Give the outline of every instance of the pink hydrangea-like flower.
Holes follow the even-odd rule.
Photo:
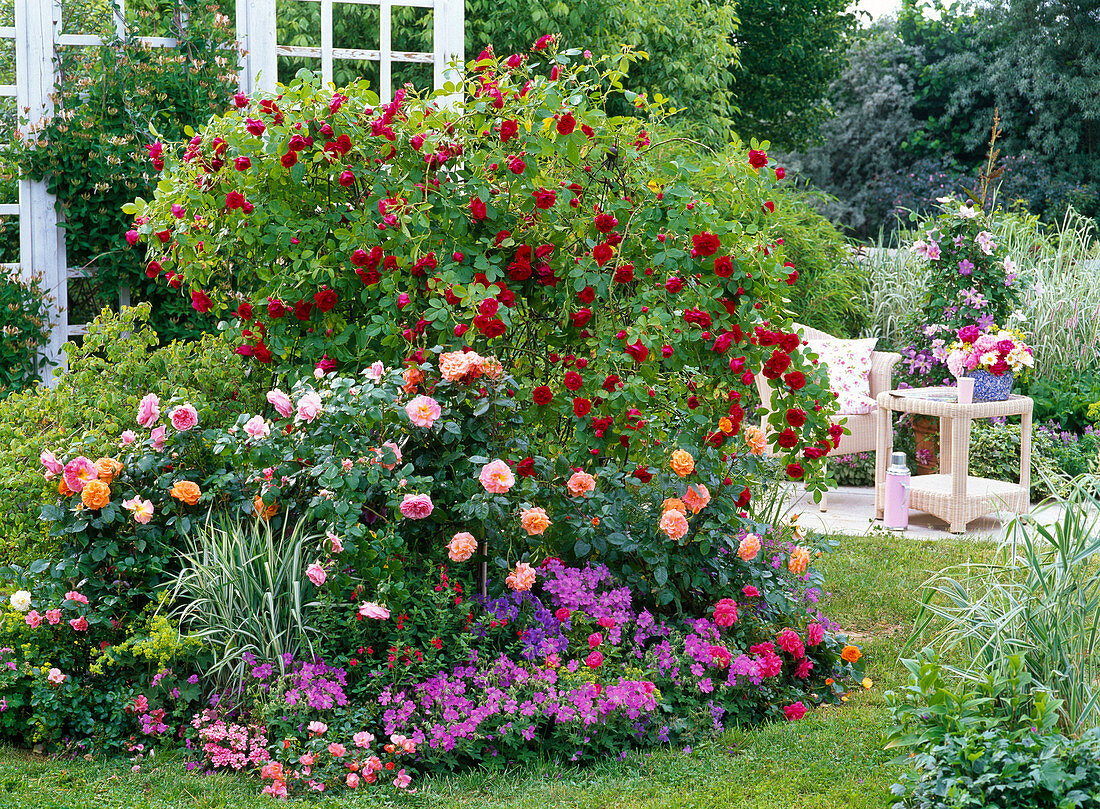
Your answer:
[[[824,629],[822,625],[816,622],[808,624],[807,631],[807,640],[806,645],[812,647],[821,643],[824,638]]]
[[[156,451],[161,451],[164,449],[166,440],[166,429],[164,425],[159,425],[151,430],[150,434],[150,438],[152,442],[152,448]]]
[[[310,391],[304,395],[298,400],[297,407],[297,418],[302,421],[309,423],[313,422],[322,411],[323,404],[320,395],[314,391]]]
[[[507,493],[515,484],[515,477],[507,463],[499,458],[484,465],[480,471],[479,479],[483,487],[487,492],[497,494]]]
[[[319,587],[323,585],[327,578],[327,574],[323,566],[318,562],[314,562],[307,567],[306,574],[309,579],[315,586]]]
[[[184,432],[193,429],[198,423],[198,415],[195,407],[188,402],[173,409],[170,415],[170,419],[173,426],[177,431]]]
[[[390,616],[390,611],[386,606],[375,602],[365,602],[358,608],[358,613],[361,617],[374,620],[387,620]]]
[[[571,495],[575,497],[582,496],[587,496],[595,489],[595,478],[589,473],[582,471],[575,471],[566,483],[567,489]]]
[[[67,463],[63,470],[65,484],[69,490],[75,493],[81,492],[87,482],[98,478],[98,471],[92,461],[84,456],[78,456]]]
[[[465,562],[476,552],[478,544],[473,535],[467,532],[461,532],[455,534],[452,539],[447,545],[449,558],[454,562]]]
[[[287,394],[277,388],[265,394],[267,401],[274,406],[279,415],[285,418],[289,418],[294,412],[293,404],[290,398]]]
[[[49,480],[59,474],[64,474],[64,465],[58,460],[53,452],[49,450],[44,450],[40,455],[40,461],[46,469],[45,479]]]
[[[425,494],[405,494],[399,506],[401,514],[408,519],[424,519],[431,515],[434,508],[433,504],[429,495]]]
[[[246,434],[252,439],[257,441],[265,438],[269,436],[271,431],[269,426],[263,417],[259,415],[255,415],[246,422],[243,429]]]
[[[728,627],[733,625],[738,619],[737,603],[732,599],[728,598],[723,598],[714,606],[713,617],[716,625],[723,627]]]
[[[527,591],[531,589],[536,580],[537,574],[534,568],[530,565],[524,562],[518,562],[515,568],[506,578],[506,583],[509,588],[516,591]]]
[[[137,417],[137,421],[139,425],[146,428],[150,428],[160,418],[160,399],[155,393],[149,393],[142,398],[139,403]]]
[[[659,523],[659,527],[672,541],[678,541],[684,537],[688,531],[688,523],[685,516],[679,511],[674,509],[668,509],[663,514]]]
[[[405,407],[406,412],[411,422],[418,427],[429,429],[441,415],[441,408],[437,401],[429,396],[421,395],[412,399]]]

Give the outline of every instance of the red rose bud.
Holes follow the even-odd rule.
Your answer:
[[[671,345],[665,344],[667,345],[662,346],[661,352],[663,357],[666,358],[673,356],[674,350]]]
[[[588,323],[592,316],[592,311],[587,308],[582,308],[571,315],[571,317],[574,327],[581,328]]]
[[[777,179],[781,180],[785,178],[786,173],[784,167],[777,167],[775,170],[775,175]]]

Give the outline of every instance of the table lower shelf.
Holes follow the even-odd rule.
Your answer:
[[[1002,510],[1025,514],[1030,508],[1029,492],[1018,484],[972,476],[967,477],[966,496],[957,500],[954,495],[952,476],[947,474],[914,476],[910,481],[910,508],[930,513],[949,522],[953,531],[964,529],[967,522],[994,511]]]

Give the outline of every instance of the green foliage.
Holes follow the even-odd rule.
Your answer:
[[[0,335],[4,338],[0,342],[0,399],[26,387],[41,377],[38,356],[39,348],[48,342],[49,301],[36,283],[27,283],[7,270],[0,269]]]
[[[157,33],[178,39],[177,48],[151,48],[133,41],[112,41],[98,48],[64,48],[59,75],[64,77],[56,101],[57,113],[39,130],[37,140],[21,139],[0,155],[0,171],[35,180],[46,180],[51,193],[57,196],[64,219],[68,265],[93,268],[100,304],[115,305],[122,286],[128,286],[133,300],[149,300],[154,306],[153,321],[163,340],[195,339],[201,331],[188,305],[146,277],[139,254],[126,242],[127,220],[121,209],[125,203],[152,190],[145,144],[159,136],[175,140],[183,139],[190,124],[200,125],[230,97],[237,82],[235,51],[222,48],[234,38],[227,18],[218,21],[218,7],[204,0],[182,0],[177,7],[187,18],[184,26],[179,15],[171,16],[168,29]],[[142,24],[152,23],[153,13],[145,9],[137,15]],[[106,27],[111,30],[112,3],[97,11],[108,14]]]
[[[197,532],[194,542],[181,553],[181,570],[171,586],[172,599],[179,604],[173,614],[195,639],[201,639],[212,652],[213,662],[209,672],[220,683],[229,683],[235,690],[246,684],[246,656],[275,663],[284,671],[288,661],[307,651],[309,659],[315,657],[313,642],[318,638],[311,620],[311,611],[318,606],[315,587],[305,579],[309,549],[320,537],[309,534],[305,524],[284,522],[280,531],[273,528],[269,521],[255,519],[247,524],[219,524],[211,519]]]
[[[946,667],[950,672],[979,683],[990,672],[1010,672],[1013,658],[1019,657],[1036,685],[1049,691],[1060,700],[1059,725],[1069,735],[1100,725],[1100,567],[1096,563],[1100,548],[1097,527],[1095,480],[1078,479],[1066,500],[1062,518],[1051,527],[1022,519],[1013,523],[1008,538],[995,556],[986,563],[973,563],[939,573],[927,581],[917,633],[936,621],[935,641],[942,653],[960,664]]]
[[[69,371],[60,376],[54,388],[40,388],[15,394],[0,402],[0,531],[5,559],[30,561],[46,549],[41,544],[43,529],[38,520],[42,505],[53,498],[57,484],[44,481],[39,456],[42,451],[74,448],[96,457],[117,448],[120,434],[131,422],[140,397],[150,390],[168,398],[174,395],[194,403],[202,419],[214,422],[237,414],[240,408],[251,406],[264,383],[260,369],[246,370],[241,359],[220,338],[208,336],[195,343],[174,343],[158,349],[159,337],[148,324],[151,309],[147,303],[117,314],[106,311],[91,325],[82,345],[67,344]]]
[[[865,452],[846,455],[829,457],[829,471],[839,485],[858,486],[874,486],[875,456],[873,452]]]
[[[733,115],[733,129],[744,137],[767,139],[778,148],[789,150],[803,147],[816,140],[819,127],[833,114],[826,98],[831,84],[845,67],[847,45],[856,30],[857,19],[846,0],[799,0],[779,3],[774,0],[741,0],[735,5],[740,22],[734,37],[740,58],[730,71],[736,110]]]
[[[1019,483],[1021,429],[1018,423],[994,423],[982,420],[971,424],[970,473],[976,476]],[[1040,429],[1033,431],[1030,497],[1032,501],[1041,500],[1053,494],[1064,494],[1068,487],[1067,468],[1060,465],[1061,455],[1056,455],[1056,448],[1060,443],[1048,433]],[[1068,459],[1067,467],[1072,468],[1075,475],[1088,471],[1087,463],[1082,469],[1080,464]]]

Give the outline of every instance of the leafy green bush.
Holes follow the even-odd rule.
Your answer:
[[[91,326],[82,346],[66,345],[69,371],[60,375],[54,388],[41,388],[17,393],[0,402],[0,556],[13,561],[34,559],[42,554],[43,527],[38,519],[42,505],[56,495],[56,485],[44,481],[39,456],[42,451],[80,446],[83,454],[101,455],[117,445],[120,434],[129,425],[141,396],[150,391],[191,401],[208,423],[232,417],[255,402],[258,390],[266,390],[266,375],[262,368],[247,368],[224,340],[210,335],[193,344],[173,343],[158,349],[159,337],[149,325],[150,306],[146,303],[117,315],[105,310]]]
[[[1019,483],[1021,428],[1018,423],[975,421],[971,424],[970,473],[976,476]],[[1031,500],[1036,501],[1054,494],[1063,494],[1067,489],[1067,476],[1058,461],[1069,453],[1058,449],[1063,442],[1041,428],[1033,430],[1031,465]],[[1072,468],[1076,471],[1079,467],[1075,462]]]
[[[48,300],[36,283],[27,283],[7,270],[0,269],[0,363],[0,400],[40,378],[40,369],[37,355],[39,348],[48,342]]]
[[[875,452],[862,452],[845,455],[830,457],[828,462],[830,471],[838,485],[859,486],[873,486],[875,470]]]
[[[1063,429],[1079,434],[1098,419],[1088,411],[1100,403],[1100,367],[1080,370],[1056,367],[1042,375],[1034,374],[1019,390],[1034,399],[1034,418],[1037,423],[1052,421],[1058,422]]]

